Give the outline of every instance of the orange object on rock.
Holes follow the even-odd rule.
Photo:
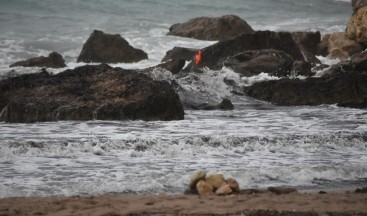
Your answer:
[[[200,51],[195,55],[195,63],[197,64],[201,61],[202,55],[202,50],[198,50]]]

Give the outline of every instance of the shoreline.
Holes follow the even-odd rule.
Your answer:
[[[346,191],[340,191],[324,194],[298,192],[287,194],[282,194],[278,195],[269,192],[263,193],[222,196],[173,195],[159,194],[161,195],[115,195],[87,196],[55,197],[26,197],[0,198],[0,215],[367,215],[367,193],[358,193]]]

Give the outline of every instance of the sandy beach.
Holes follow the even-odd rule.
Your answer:
[[[196,215],[367,215],[367,193],[341,192],[336,192],[324,194],[312,193],[294,193],[277,195],[273,193],[267,192],[258,194],[248,194],[225,196],[206,196],[184,195],[134,195],[112,196],[90,196],[52,197],[6,198],[0,199],[0,215],[100,215]]]

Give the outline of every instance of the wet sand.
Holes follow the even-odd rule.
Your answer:
[[[0,199],[0,216],[5,215],[101,215],[107,216],[118,215],[367,215],[367,194],[363,193],[341,192],[324,194],[310,193],[295,193],[278,195],[268,192],[267,193],[224,196],[220,197],[216,196],[174,195],[134,195],[112,196],[88,196],[58,197],[50,197],[6,198]]]

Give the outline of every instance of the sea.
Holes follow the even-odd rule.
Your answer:
[[[154,71],[151,75],[153,79],[177,83],[181,100],[214,104],[228,97],[236,108],[231,111],[185,109],[185,119],[178,121],[66,121],[25,124],[0,122],[0,198],[8,197],[142,194],[182,194],[187,187],[191,176],[196,172],[221,173],[226,177],[234,177],[239,183],[241,188],[265,188],[271,186],[281,186],[294,187],[301,191],[353,189],[367,186],[367,109],[342,108],[335,105],[305,106],[278,106],[242,95],[234,94],[233,86],[224,80],[232,80],[239,89],[254,83],[277,78],[262,74],[244,79],[227,67],[215,71],[203,68],[202,73],[193,73],[183,77],[174,75],[167,71]],[[170,26],[200,16],[216,16],[234,14],[244,19],[256,30],[289,31],[320,31],[322,35],[344,30],[352,11],[350,0],[170,0],[0,0],[0,79],[27,73],[37,73],[41,68],[8,68],[14,62],[42,55],[46,56],[52,51],[58,51],[64,58],[68,67],[60,69],[48,69],[52,74],[86,64],[75,63],[84,43],[94,29],[123,36],[131,45],[148,53],[149,59],[133,64],[113,64],[110,66],[132,69],[145,68],[159,64],[166,52],[176,46],[195,48],[203,48],[217,41],[203,41],[166,35]],[[325,63],[336,63],[337,61],[319,57]]]

